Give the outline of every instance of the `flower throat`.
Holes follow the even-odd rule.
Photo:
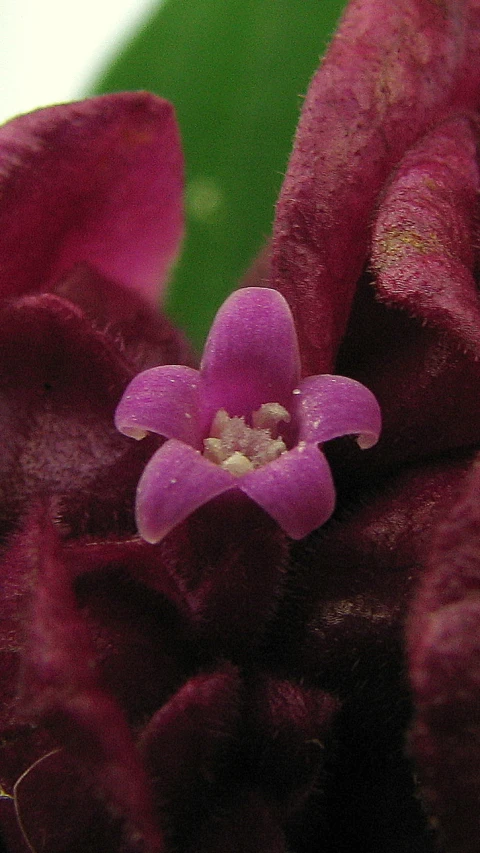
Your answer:
[[[210,461],[227,470],[235,476],[240,476],[278,458],[287,448],[283,438],[277,434],[279,422],[289,423],[290,415],[284,407],[277,403],[265,403],[252,414],[252,427],[247,424],[244,417],[230,417],[225,409],[220,409],[213,419],[209,437],[204,440],[204,456]]]

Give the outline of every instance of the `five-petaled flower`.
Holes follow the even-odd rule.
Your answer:
[[[137,375],[129,385],[116,411],[116,423],[120,431],[139,440],[151,431],[169,439],[151,458],[138,485],[136,510],[139,532],[148,542],[157,542],[202,504],[237,487],[272,516],[290,537],[300,539],[325,522],[333,512],[336,494],[329,466],[317,444],[348,434],[356,434],[362,449],[376,444],[380,430],[380,409],[373,394],[356,380],[327,374],[300,379],[300,360],[293,318],[284,297],[272,289],[253,287],[236,291],[224,304],[217,315],[206,344],[199,371],[180,365],[158,366]]]
[[[239,487],[285,463],[301,440],[295,400],[267,387],[249,341],[247,382],[241,372],[213,373],[217,396],[193,454],[236,486],[198,508],[155,546],[135,535],[135,486],[158,443],[155,434],[135,443],[114,429],[113,414],[132,376],[157,364],[194,364],[183,340],[157,310],[157,286],[178,250],[181,233],[182,160],[171,107],[143,93],[112,95],[19,117],[0,130],[0,537],[0,812],[2,843],[9,853],[139,853],[319,853],[433,853],[478,853],[480,830],[480,468],[473,461],[480,445],[480,333],[478,241],[480,64],[480,0],[353,0],[306,97],[296,141],[277,209],[269,255],[251,272],[248,283],[280,291],[293,311],[303,374],[343,373],[365,384],[382,404],[382,437],[367,454],[343,438],[325,447],[335,478],[338,505],[330,522],[296,542]],[[168,406],[156,395],[155,410],[178,424],[190,413],[180,395],[169,393]],[[277,380],[284,376],[284,348],[277,328],[272,346]],[[237,395],[257,382],[263,393],[240,406]],[[235,328],[225,339],[248,338],[236,311]],[[331,394],[321,412],[331,415]]]

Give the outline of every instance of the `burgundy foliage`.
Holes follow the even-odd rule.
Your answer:
[[[135,486],[160,441],[152,435],[137,443],[114,429],[114,412],[129,381],[143,369],[167,364],[194,366],[185,341],[152,306],[155,282],[163,280],[181,237],[181,161],[172,110],[163,101],[145,94],[114,95],[18,118],[0,130],[0,423],[3,434],[0,489],[1,599],[0,819],[7,853],[287,853],[432,853],[476,853],[480,844],[479,532],[480,352],[478,312],[479,46],[480,4],[473,0],[353,0],[307,96],[276,218],[272,246],[252,272],[249,285],[270,284],[287,298],[296,322],[304,375],[331,372],[352,377],[374,392],[382,407],[384,428],[378,445],[364,453],[347,437],[325,446],[337,489],[337,509],[327,525],[294,543],[260,507],[235,488],[197,508],[156,545],[138,538],[134,520]]]

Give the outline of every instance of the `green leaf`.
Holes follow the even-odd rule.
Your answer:
[[[146,26],[118,58],[95,89],[99,92],[146,88],[174,102],[180,123],[186,160],[186,193],[187,233],[183,253],[174,273],[168,309],[198,345],[205,336],[217,307],[238,282],[271,231],[275,203],[285,171],[303,96],[344,4],[344,0],[165,0]]]

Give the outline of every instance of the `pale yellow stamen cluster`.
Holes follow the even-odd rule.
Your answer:
[[[266,403],[252,414],[252,427],[245,423],[245,417],[230,417],[223,408],[218,411],[213,420],[209,438],[204,440],[204,456],[210,461],[229,471],[236,476],[240,476],[278,458],[287,448],[281,436],[278,436],[278,423],[290,421],[290,415],[284,407],[277,403]]]

